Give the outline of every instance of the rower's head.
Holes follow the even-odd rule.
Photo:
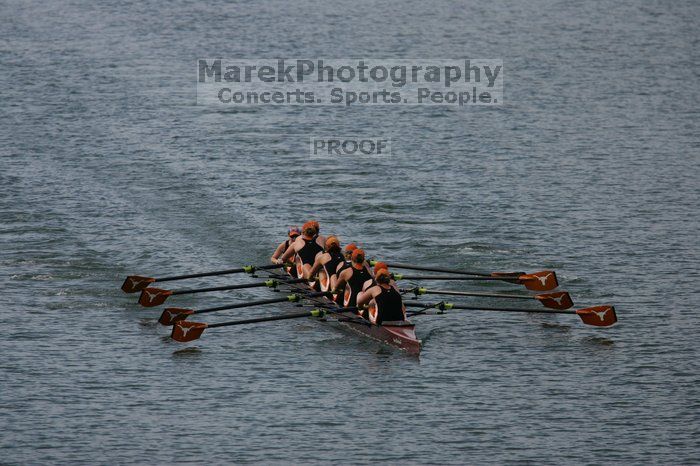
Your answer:
[[[387,268],[383,268],[378,270],[375,274],[375,280],[378,284],[383,285],[389,285],[391,282],[391,275],[388,269]]]
[[[340,242],[339,240],[336,236],[332,235],[327,237],[325,243],[324,248],[326,252],[333,253],[338,253],[341,251]]]
[[[319,232],[319,226],[318,222],[314,221],[307,221],[302,227],[302,234],[308,239],[315,237]]]
[[[388,270],[388,267],[386,263],[379,261],[375,263],[373,271],[374,271],[375,277],[379,271],[383,269],[384,269]]]
[[[292,238],[293,239],[297,237],[301,234],[301,229],[297,226],[290,226],[288,229],[288,237]]]
[[[359,270],[364,267],[365,258],[365,254],[364,250],[357,248],[352,253],[351,257],[352,267],[353,267]]]
[[[351,260],[351,256],[353,252],[357,249],[357,247],[355,243],[348,243],[350,244],[346,245],[343,252],[346,260]]]

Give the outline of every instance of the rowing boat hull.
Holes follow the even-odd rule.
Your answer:
[[[326,321],[336,322],[340,325],[353,331],[362,334],[371,339],[404,351],[412,355],[419,355],[421,350],[421,341],[415,336],[415,325],[407,321],[395,322],[386,322],[381,325],[372,324],[368,321],[354,321],[361,318],[353,312],[343,312],[341,313],[329,313],[326,317]],[[334,306],[338,305],[330,299],[324,297],[315,300]],[[311,288],[305,285],[298,285],[304,287],[310,290]]]
[[[421,350],[421,341],[416,337],[413,323],[408,323],[401,322],[396,325],[389,324],[375,325],[369,323],[345,321],[340,317],[334,319],[344,326],[367,337],[379,342],[392,346],[413,355],[419,355]],[[357,315],[353,313],[343,313],[352,318],[357,318]]]

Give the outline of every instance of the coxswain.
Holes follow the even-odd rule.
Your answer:
[[[309,271],[309,275],[303,278],[311,279],[318,274],[318,280],[321,291],[330,291],[332,288],[331,279],[335,277],[338,265],[344,262],[344,256],[341,251],[340,240],[335,236],[328,236],[325,242],[324,250],[316,255],[313,265]]]
[[[296,226],[290,226],[288,229],[288,239],[280,243],[276,249],[271,257],[271,261],[273,264],[277,264],[280,257],[288,250],[290,246],[301,233],[300,227]],[[296,278],[296,269],[293,267],[286,267],[287,271],[291,275]]]
[[[387,268],[383,268],[378,270],[375,276],[376,285],[358,294],[356,305],[361,306],[368,305],[367,313],[370,321],[374,324],[380,325],[384,322],[393,321],[402,321],[406,320],[405,307],[403,303],[401,295],[394,285],[391,284],[392,280],[391,275]]]
[[[316,255],[324,250],[325,237],[319,235],[319,224],[315,221],[308,221],[302,226],[301,233],[285,252],[277,259],[277,263],[281,264],[289,260],[293,256],[295,256],[296,271],[298,277],[308,276],[308,273],[313,265]]]
[[[341,271],[338,275],[338,279],[335,287],[332,291],[336,292],[344,287],[343,304],[344,307],[352,307],[356,306],[356,301],[358,294],[362,291],[362,286],[371,276],[365,261],[365,254],[363,250],[358,248],[353,251],[351,257],[351,266]]]

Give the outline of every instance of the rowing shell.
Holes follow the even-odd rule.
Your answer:
[[[379,342],[402,350],[412,355],[419,355],[421,350],[421,340],[417,339],[415,332],[415,325],[408,321],[388,321],[384,322],[380,325],[373,324],[351,311],[344,312],[329,312],[323,321],[338,323],[339,325]],[[312,298],[311,301],[321,302],[332,307],[338,307],[337,303],[323,296],[322,298]],[[296,285],[312,291],[310,286],[303,284]]]

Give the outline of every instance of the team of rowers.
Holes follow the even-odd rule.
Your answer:
[[[288,239],[279,244],[270,259],[276,264],[284,264],[293,261],[295,266],[288,269],[292,276],[307,279],[314,289],[331,292],[336,303],[344,307],[357,308],[357,314],[375,324],[406,319],[405,309],[401,295],[385,263],[377,262],[372,269],[366,259],[365,252],[353,243],[348,244],[342,250],[339,239],[335,236],[325,237],[319,234],[320,228],[317,221],[308,221],[300,228],[293,226],[288,229]]]

